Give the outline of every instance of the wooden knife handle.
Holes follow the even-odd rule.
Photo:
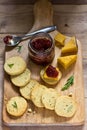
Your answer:
[[[34,6],[34,24],[31,30],[32,31],[34,31],[41,28],[48,26],[53,25],[53,10],[51,2],[50,2],[47,0],[37,0]]]

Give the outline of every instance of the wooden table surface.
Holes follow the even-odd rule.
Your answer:
[[[55,129],[64,130],[86,130],[87,128],[87,92],[86,94],[87,88],[86,89],[87,79],[87,1],[85,0],[84,0],[82,4],[81,0],[80,0],[75,3],[75,2],[76,1],[72,0],[72,4],[68,1],[70,0],[65,0],[67,1],[66,3],[64,2],[61,4],[58,4],[57,0],[55,0],[53,5],[54,15],[54,23],[58,28],[59,32],[69,36],[75,36],[80,40],[82,44],[83,58],[83,75],[84,79],[85,99],[85,108],[86,112],[85,117],[85,124],[81,126],[55,126],[51,127],[46,126],[42,127],[41,126],[37,127],[14,127],[7,127],[2,124],[2,111],[3,85],[3,80],[4,76],[3,68],[4,58],[5,48],[4,43],[3,45],[1,41],[0,43],[0,130],[18,130],[16,129],[25,130],[41,130],[39,129],[48,130],[57,130]],[[20,2],[12,0],[0,0],[0,34],[23,34],[28,32],[32,27],[34,21],[33,10],[33,4],[30,4],[36,2],[30,0],[30,3],[29,2],[28,0],[23,0]],[[59,3],[61,3],[61,1],[59,0]]]

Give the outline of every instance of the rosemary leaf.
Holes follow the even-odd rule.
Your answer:
[[[63,91],[68,89],[72,84],[73,86],[74,80],[74,76],[73,75],[71,76],[70,77],[67,81],[66,83],[61,90]]]
[[[8,64],[9,67],[12,68],[14,64]]]
[[[17,109],[17,104],[14,100],[14,104],[12,104],[13,107]]]
[[[73,107],[73,105],[70,105],[67,110],[67,112],[70,112]]]
[[[20,54],[22,47],[22,45],[17,46],[16,48]]]

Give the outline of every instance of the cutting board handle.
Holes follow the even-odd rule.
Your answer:
[[[37,0],[37,1],[34,6],[34,24],[31,30],[32,31],[34,31],[41,28],[48,26],[53,25],[53,8],[51,2],[50,2],[47,0]]]

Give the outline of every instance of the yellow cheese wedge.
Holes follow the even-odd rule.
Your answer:
[[[73,36],[67,44],[66,42],[66,45],[62,48],[61,53],[62,54],[66,54],[64,55],[69,54],[73,54],[77,53],[78,49],[76,41],[76,38],[74,37]]]
[[[77,55],[70,55],[68,56],[59,57],[58,59],[58,63],[62,65],[64,68],[65,69],[69,68],[76,60],[77,59]]]
[[[66,38],[63,34],[59,33],[54,37],[54,38],[56,46],[64,46],[64,42]]]

